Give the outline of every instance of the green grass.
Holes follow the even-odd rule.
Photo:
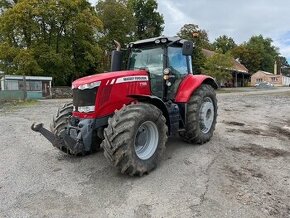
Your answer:
[[[257,91],[257,89],[255,88],[250,87],[246,87],[242,88],[241,87],[237,88],[221,88],[217,90],[217,93],[233,93],[242,92]]]
[[[39,102],[36,100],[12,100],[10,101],[0,101],[0,110],[10,111],[19,107],[29,107],[37,104]]]
[[[27,100],[23,101],[18,101],[16,104],[16,106],[31,106],[37,104],[38,101],[36,100]]]

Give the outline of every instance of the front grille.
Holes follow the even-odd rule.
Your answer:
[[[105,103],[110,99],[111,92],[113,87],[113,85],[108,85],[104,87],[100,92],[100,97],[99,106],[101,106]]]
[[[81,89],[73,89],[73,104],[75,108],[75,112],[76,110],[77,112],[79,107],[90,106],[95,106],[96,97],[97,93],[99,87],[96,87],[92,89],[79,90]]]

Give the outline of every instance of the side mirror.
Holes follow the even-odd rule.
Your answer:
[[[183,44],[182,53],[184,56],[191,56],[193,52],[193,42],[189,41],[185,41]]]

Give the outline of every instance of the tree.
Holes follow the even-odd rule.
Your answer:
[[[279,55],[278,60],[282,67],[285,66],[285,67],[289,67],[290,66],[286,58],[282,56],[280,56]]]
[[[155,0],[128,0],[128,6],[133,10],[136,21],[137,29],[135,36],[136,39],[142,39],[156,37],[161,35],[164,29],[164,20],[163,15],[162,15],[157,11],[158,5],[157,1]]]
[[[225,35],[218,37],[213,44],[213,46],[217,52],[219,52],[223,54],[224,54],[236,47],[237,47],[237,46],[234,40],[232,40],[234,39]]]
[[[18,0],[0,0],[0,12],[2,13],[6,10],[13,7],[17,2],[18,4]]]
[[[277,67],[279,75],[280,74],[288,75],[289,74],[288,70],[289,71],[290,66],[286,58],[282,56],[279,56],[276,61],[277,63]]]
[[[190,40],[194,42],[196,46],[207,49],[212,49],[212,45],[210,44],[207,31],[199,28],[199,26],[194,24],[185,24],[178,33],[177,35],[183,39],[185,39]]]
[[[193,72],[196,74],[201,74],[203,69],[206,58],[203,54],[202,51],[203,48],[211,49],[211,46],[209,41],[207,32],[204,30],[199,28],[199,26],[194,24],[185,24],[181,29],[177,35],[181,38],[184,39],[193,41],[195,46],[194,48],[193,57],[192,64],[193,62]]]
[[[256,36],[251,37],[249,41],[233,49],[231,52],[235,58],[239,58],[240,62],[246,66],[249,70],[252,73],[257,72],[255,71],[261,70],[274,73],[273,72],[274,66],[274,64],[277,59],[278,55],[279,55],[278,50],[275,46],[272,45],[273,40],[269,38],[265,38],[262,35]]]
[[[110,53],[115,47],[114,40],[117,40],[124,48],[129,42],[134,41],[134,34],[136,31],[136,21],[133,14],[133,10],[127,6],[127,2],[123,0],[102,0],[97,3],[96,8],[99,17],[103,23],[103,30],[100,32],[99,41],[100,44],[103,49],[103,53],[102,64],[103,71],[109,70],[110,66]]]
[[[126,2],[119,0],[100,0],[96,6],[96,10],[100,19],[103,23],[103,31],[101,31],[100,42],[104,48],[111,50],[113,47],[113,40],[117,40],[123,45],[128,43],[133,40],[133,35],[136,30],[136,24],[135,19],[133,15],[133,11],[127,7]]]
[[[215,78],[217,81],[219,83],[223,81],[227,80],[231,78],[231,74],[230,70],[232,69],[233,65],[233,60],[232,56],[229,55],[231,54],[221,54],[217,53],[212,56],[207,58],[204,65],[204,74],[209,75]]]
[[[54,80],[57,85],[69,85],[74,78],[81,76],[86,75],[86,71],[97,66],[100,59],[100,48],[97,42],[96,33],[102,28],[102,23],[98,18],[96,13],[87,0],[23,0],[19,1],[15,0],[13,1],[3,1],[1,2],[0,29],[1,40],[0,45],[0,68],[6,73],[12,74],[35,75],[42,75],[53,76]],[[5,2],[10,4],[4,4]]]
[[[257,54],[257,51],[253,49],[249,49],[247,45],[245,43],[243,44],[238,46],[232,50],[231,49],[231,53],[234,57],[235,58],[239,60],[239,62],[246,66],[250,73],[254,73],[258,71],[258,70],[262,70],[260,66],[261,61],[261,56]]]

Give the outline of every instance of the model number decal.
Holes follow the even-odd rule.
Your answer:
[[[118,78],[116,82],[116,84],[131,82],[142,82],[147,81],[149,80],[148,76],[129,76],[131,77],[126,77]]]

